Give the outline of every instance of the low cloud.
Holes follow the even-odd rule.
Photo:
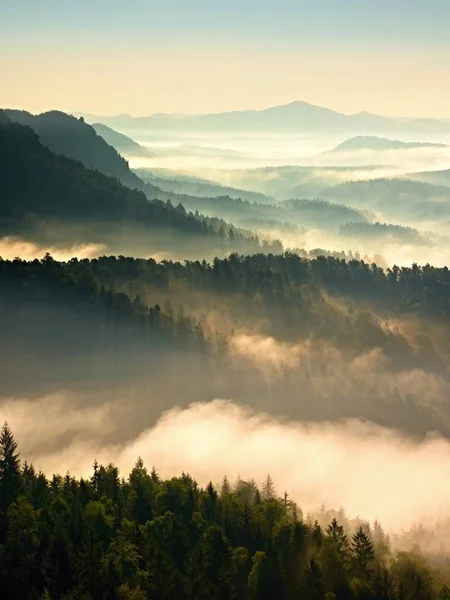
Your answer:
[[[56,471],[65,473],[68,468],[75,475],[90,475],[94,458],[104,463],[115,462],[126,475],[140,455],[150,469],[153,464],[164,478],[179,475],[182,471],[189,472],[203,485],[209,481],[218,482],[226,474],[231,478],[253,478],[260,484],[269,472],[275,481],[279,492],[288,491],[304,511],[317,509],[322,503],[330,507],[344,506],[348,515],[373,520],[377,518],[392,532],[420,521],[427,523],[450,517],[450,484],[447,475],[450,458],[450,442],[437,436],[431,436],[419,442],[391,430],[355,420],[321,424],[279,420],[223,400],[193,404],[184,409],[174,408],[162,414],[154,426],[144,430],[131,441],[117,442],[123,414],[119,403],[102,405],[96,408],[81,407],[60,395],[33,402],[12,401],[0,404],[0,418],[8,420],[19,442],[23,459],[31,460],[49,475]],[[51,446],[46,446],[49,431],[54,431],[57,424],[61,431]]]
[[[48,252],[54,259],[60,261],[66,261],[73,257],[84,258],[92,258],[101,255],[104,249],[103,245],[94,243],[78,245],[74,245],[66,248],[60,247],[45,246],[37,244],[18,238],[8,236],[0,239],[0,255],[3,259],[10,260],[19,257],[23,260],[32,260],[36,258],[40,259]]]

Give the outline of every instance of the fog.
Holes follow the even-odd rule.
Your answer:
[[[56,260],[65,261],[75,256],[79,258],[90,258],[98,256],[104,253],[105,246],[93,243],[74,245],[68,247],[50,246],[37,244],[20,238],[7,236],[0,239],[0,255],[3,259],[7,259],[11,260],[19,256],[23,260],[32,260],[36,258],[42,258],[47,252]]]
[[[199,265],[178,277],[175,269],[152,280],[133,279],[134,267],[123,265],[123,276],[108,270],[106,281],[96,280],[94,286],[109,286],[175,316],[166,345],[145,350],[131,336],[113,337],[115,348],[101,351],[70,346],[81,325],[72,315],[65,342],[53,337],[53,347],[41,338],[40,321],[65,324],[66,315],[50,303],[37,307],[31,327],[19,310],[14,315],[34,345],[27,355],[20,346],[20,333],[11,358],[6,341],[1,347],[6,384],[0,393],[0,420],[8,420],[19,443],[22,457],[49,475],[56,472],[90,476],[93,461],[117,464],[125,477],[139,456],[165,478],[188,471],[202,484],[228,477],[254,478],[260,484],[270,472],[281,495],[285,489],[304,512],[343,506],[349,516],[380,521],[389,531],[398,533],[420,522],[431,528],[439,520],[450,520],[450,484],[446,475],[450,457],[450,425],[449,328],[444,318],[393,313],[395,309],[354,298],[312,291],[290,296],[274,282],[277,274],[261,266],[245,275],[236,268],[235,279],[224,270],[217,273],[218,286],[203,281]],[[386,267],[429,263],[439,267],[450,263],[450,188],[424,188],[415,180],[411,194],[389,185],[411,172],[449,168],[450,149],[433,147],[402,150],[331,152],[347,136],[177,136],[133,132],[133,138],[156,154],[149,158],[129,156],[131,166],[169,177],[195,176],[211,182],[267,195],[267,201],[280,211],[279,221],[261,218],[254,230],[262,239],[282,241],[284,248],[316,254],[338,252]],[[0,257],[30,260],[49,253],[57,260],[97,257],[109,252],[164,260],[209,259],[231,253],[219,239],[184,235],[168,227],[115,226],[102,221],[100,229],[81,227],[58,231],[59,244],[5,237],[0,240]],[[185,315],[198,319],[185,327],[192,332],[200,321],[206,336],[205,354],[173,349]],[[313,223],[314,214],[295,217],[295,208],[282,200],[323,197],[340,206],[342,215],[324,210]],[[234,214],[214,214],[214,207],[204,211],[241,227],[264,210],[256,206],[254,214],[238,205]],[[349,216],[368,228],[345,230],[347,206],[357,209]],[[387,177],[385,194],[365,183]],[[273,298],[262,285],[259,291],[252,286],[272,277]],[[404,227],[379,233],[376,222]],[[186,198],[186,209],[196,211],[195,198]],[[260,247],[242,245],[242,253],[256,252]],[[351,182],[362,182],[352,196]],[[418,229],[406,232],[405,224]],[[88,339],[85,329],[80,341]]]
[[[269,136],[262,134],[258,136],[215,136],[193,135],[176,138],[160,138],[157,134],[147,135],[135,131],[128,134],[140,144],[156,154],[152,157],[127,155],[131,168],[166,169],[209,178],[230,185],[237,185],[233,181],[233,174],[224,175],[221,171],[270,167],[305,166],[317,168],[343,167],[354,168],[354,173],[342,180],[363,179],[365,174],[358,175],[358,169],[376,168],[376,177],[391,176],[409,172],[445,169],[450,167],[450,148],[434,146],[376,150],[368,148],[361,148],[357,150],[335,150],[336,146],[353,137],[351,133],[336,135]],[[449,143],[450,139],[445,137],[430,142]]]
[[[398,531],[420,521],[431,524],[436,520],[450,517],[450,484],[446,475],[450,458],[450,442],[434,435],[418,443],[394,431],[355,420],[343,422],[311,423],[295,421],[287,422],[224,400],[193,404],[183,409],[175,407],[162,414],[155,425],[145,430],[128,443],[114,444],[115,430],[119,429],[123,410],[118,401],[95,408],[78,407],[75,401],[60,395],[41,399],[33,403],[17,399],[1,403],[0,418],[7,418],[21,444],[23,459],[31,460],[48,474],[68,470],[75,475],[90,476],[94,458],[106,464],[112,461],[119,466],[123,474],[129,473],[139,455],[150,469],[153,464],[162,476],[169,477],[189,472],[204,486],[208,481],[219,482],[226,473],[229,478],[253,478],[260,484],[270,472],[280,494],[286,489],[304,511],[318,510],[322,503],[329,507],[345,506],[348,515],[372,520],[379,519],[389,531]],[[54,448],[45,448],[49,430],[54,432]]]
[[[374,262],[383,268],[395,266],[410,266],[414,263],[423,264],[428,263],[438,267],[444,267],[450,263],[450,250],[447,237],[437,236],[432,240],[414,244],[410,243],[405,243],[394,235],[371,239],[360,236],[349,237],[335,232],[317,229],[310,229],[295,235],[281,230],[273,229],[267,234],[269,239],[277,238],[281,240],[285,248],[300,248],[306,251],[312,251],[319,248],[332,252],[358,253],[363,260],[370,263]]]

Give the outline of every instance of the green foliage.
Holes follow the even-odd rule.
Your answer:
[[[211,483],[203,489],[187,474],[166,481],[149,472],[139,458],[128,479],[120,479],[116,468],[95,463],[93,477],[88,481],[56,476],[50,481],[26,464],[19,472],[21,495],[0,512],[4,527],[0,553],[0,592],[4,600],[84,600],[101,599],[126,600],[194,598],[200,600],[324,600],[334,598],[341,600],[444,600],[449,596],[447,585],[441,585],[445,573],[439,573],[440,586],[435,585],[432,572],[420,555],[403,552],[393,555],[377,555],[369,529],[359,526],[350,539],[343,525],[333,518],[323,533],[319,526],[297,519],[285,500],[261,494],[253,482],[238,481],[234,488],[228,483],[219,495]],[[5,428],[12,454],[18,456],[12,432]],[[265,487],[272,491],[273,483],[266,480]],[[124,518],[116,519],[121,510]]]
[[[5,421],[0,433],[0,510],[5,510],[18,496],[21,490],[22,482],[20,475],[20,465],[19,454],[16,452],[17,448],[17,443],[7,423]]]

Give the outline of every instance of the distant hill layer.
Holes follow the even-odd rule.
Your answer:
[[[449,187],[435,185],[428,183],[406,179],[376,179],[365,181],[357,181],[344,183],[324,190],[323,195],[327,200],[334,202],[341,202],[358,209],[380,212],[384,218],[395,218],[407,223],[421,221],[450,219],[450,191]]]
[[[326,152],[328,154],[338,152],[345,152],[363,150],[395,150],[421,148],[448,148],[446,144],[427,142],[406,142],[373,136],[356,136],[341,143],[333,149]]]
[[[153,171],[145,169],[134,169],[135,172],[143,181],[160,188],[166,192],[173,192],[177,194],[183,194],[191,196],[204,197],[209,197],[228,196],[231,198],[241,198],[253,202],[258,202],[264,204],[271,204],[275,202],[275,199],[262,193],[255,192],[223,185],[212,181],[186,176],[165,174],[160,175],[157,170]]]
[[[261,247],[258,238],[246,236],[222,220],[188,214],[182,206],[177,207],[160,201],[148,201],[144,193],[124,186],[116,179],[96,171],[85,168],[81,162],[57,155],[41,144],[38,137],[31,128],[15,123],[8,122],[0,112],[3,123],[0,127],[0,235],[14,235],[49,243],[72,243],[93,242],[111,245],[124,251],[138,248],[146,253],[156,251],[160,247],[173,250],[177,245],[192,256],[191,250],[201,253],[240,251],[260,251]],[[192,248],[187,245],[188,237],[192,240]],[[170,236],[170,231],[179,234]]]
[[[121,154],[126,156],[141,157],[153,157],[155,154],[139,144],[129,137],[122,134],[107,126],[100,123],[94,123],[92,126],[98,135],[102,137],[109,145],[113,147]]]
[[[445,170],[430,171],[422,172],[410,173],[402,176],[402,178],[424,183],[427,183],[438,186],[450,187],[450,168]]]
[[[296,101],[289,104],[272,107],[262,110],[244,110],[213,114],[187,115],[158,114],[142,117],[133,117],[127,114],[110,117],[103,117],[90,115],[85,117],[105,124],[121,131],[127,131],[150,129],[163,132],[204,131],[252,132],[261,131],[283,131],[287,132],[310,131],[318,131],[371,134],[409,134],[413,135],[450,134],[450,123],[434,119],[407,119],[386,117],[365,112],[348,115],[301,101]]]

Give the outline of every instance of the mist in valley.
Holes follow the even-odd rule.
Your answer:
[[[255,563],[267,559],[277,592],[292,566],[286,558],[302,535],[305,539],[294,568],[295,592],[279,598],[304,597],[313,600],[446,600],[450,546],[450,485],[446,476],[450,455],[450,128],[445,120],[384,117],[365,113],[343,114],[299,101],[268,109],[192,115],[101,116],[53,111],[40,114],[10,109],[0,111],[0,420],[6,422],[0,435],[0,483],[8,501],[0,500],[0,575],[3,549],[12,565],[12,530],[22,520],[34,541],[30,565],[56,530],[49,552],[70,546],[74,572],[81,581],[94,563],[106,592],[100,595],[92,579],[88,595],[78,596],[71,579],[60,594],[47,553],[35,586],[40,600],[196,598],[195,561],[210,555],[213,536],[224,555],[233,557],[229,573],[239,600],[271,600],[276,596],[250,592]],[[184,559],[169,545],[183,529]],[[99,523],[104,525],[97,564],[93,543]],[[154,578],[155,568],[168,582],[165,596]],[[319,567],[317,595],[309,594],[316,563]],[[39,518],[53,525],[37,540]],[[383,596],[371,594],[384,577]],[[198,598],[229,598],[209,591]],[[14,485],[1,474],[11,467]],[[23,589],[19,577],[8,589]],[[420,583],[404,596],[409,581]],[[216,577],[212,568],[202,581]]]

